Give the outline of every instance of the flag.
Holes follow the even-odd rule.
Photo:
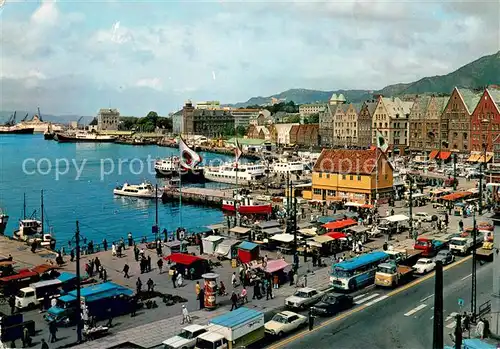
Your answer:
[[[238,162],[240,157],[241,157],[242,153],[242,149],[240,144],[239,143],[237,139],[236,139],[234,152],[235,154],[236,162]]]
[[[202,162],[202,159],[200,155],[193,150],[186,144],[182,138],[180,138],[179,141],[180,160],[180,164],[184,169],[193,170],[198,164]]]
[[[381,149],[384,153],[387,151],[388,147],[387,141],[386,140],[382,134],[378,129],[377,131],[377,147]]]

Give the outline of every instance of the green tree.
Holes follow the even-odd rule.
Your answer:
[[[151,111],[147,114],[146,118],[150,124],[151,123],[156,128],[158,121],[159,116],[158,116],[157,112],[153,111]]]
[[[299,123],[300,121],[300,115],[292,115],[287,118],[287,122],[290,123]]]
[[[243,126],[238,126],[236,129],[236,135],[240,137],[244,136],[246,133],[246,128]]]
[[[319,113],[309,115],[307,118],[304,119],[304,123],[307,124],[314,124],[319,123]]]

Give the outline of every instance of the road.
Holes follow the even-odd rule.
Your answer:
[[[423,277],[414,284],[409,284],[391,292],[384,292],[374,288],[355,297],[357,306],[350,311],[329,319],[321,319],[313,331],[303,330],[269,346],[273,349],[284,348],[290,349],[307,347],[322,348],[331,348],[334,342],[336,347],[347,349],[355,349],[365,347],[376,349],[397,348],[426,349],[432,347],[433,330],[434,282],[433,274]],[[444,276],[444,317],[445,343],[452,344],[448,333],[453,332],[454,322],[453,316],[458,312],[470,311],[471,275],[472,262],[470,258],[466,258],[455,265],[445,267]],[[478,306],[490,299],[492,284],[492,262],[482,266],[478,265],[477,278]],[[466,306],[460,307],[458,303],[458,299],[463,299]]]

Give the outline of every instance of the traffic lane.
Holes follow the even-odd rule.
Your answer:
[[[299,347],[313,343],[315,347],[329,347],[332,343],[332,334],[335,334],[335,341],[336,345],[340,342],[347,348],[359,348],[369,343],[371,347],[376,348],[398,347],[400,338],[404,338],[405,345],[410,344],[416,348],[425,347],[426,343],[421,340],[418,335],[408,339],[406,331],[415,332],[414,328],[398,321],[394,315],[401,313],[403,309],[412,309],[408,306],[423,300],[431,299],[430,295],[434,294],[434,283],[433,272],[411,283],[373,299],[333,318],[320,319],[314,331],[310,332],[304,331],[293,335],[269,347],[272,348],[285,348]],[[454,280],[460,279],[469,275],[471,266],[469,257],[457,263],[446,267],[444,274],[444,285],[452,284]],[[380,336],[381,331],[388,336]]]

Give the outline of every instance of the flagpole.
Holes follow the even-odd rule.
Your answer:
[[[179,228],[183,227],[182,226],[182,183],[181,168],[181,164],[182,154],[180,153],[178,165],[179,186]],[[181,138],[180,138],[181,140],[183,139]]]
[[[236,193],[234,197],[235,215],[235,226],[237,225],[238,219],[238,209],[237,205],[238,195],[238,170],[239,156],[236,156],[236,161],[235,168],[236,172],[235,181],[236,189]],[[239,146],[236,129],[235,130],[235,145],[238,150]]]

